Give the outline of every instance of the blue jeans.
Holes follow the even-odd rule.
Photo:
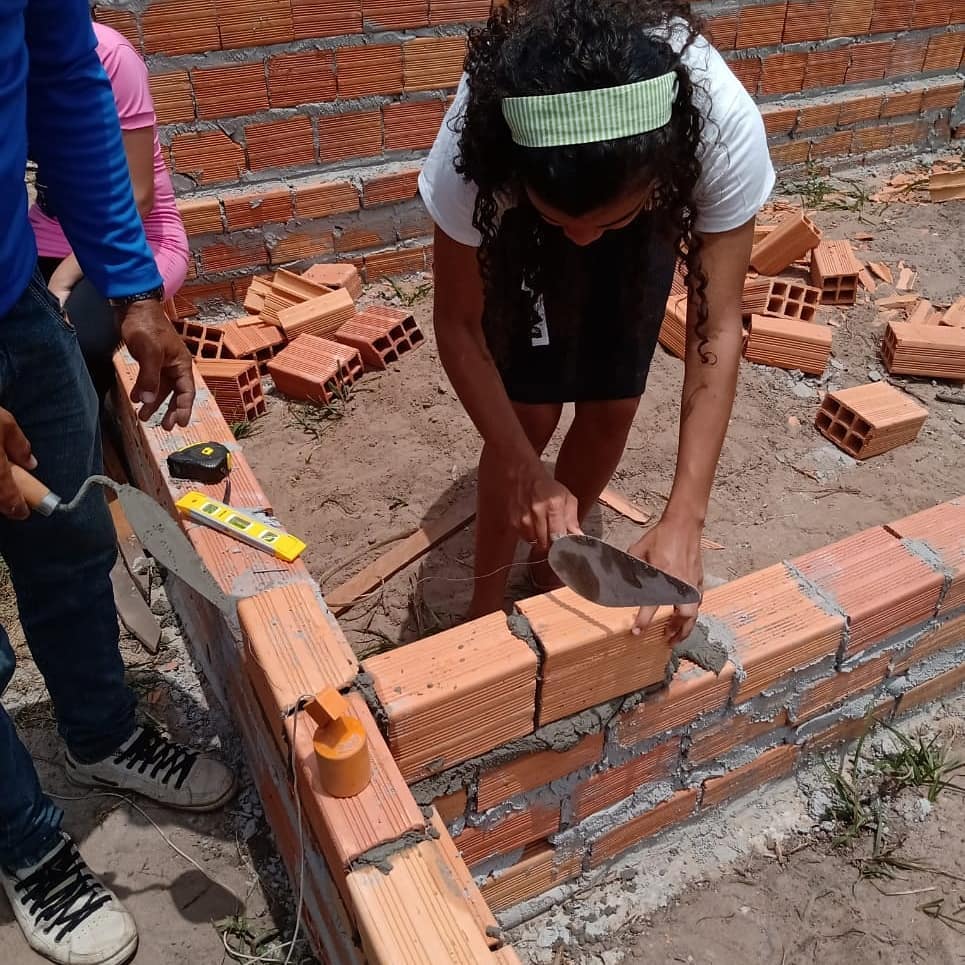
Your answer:
[[[27,644],[50,693],[60,733],[72,755],[84,764],[100,760],[116,750],[134,732],[135,697],[124,682],[124,669],[118,646],[118,626],[109,574],[116,558],[116,537],[103,492],[97,488],[75,512],[15,521],[0,517],[0,554],[9,568]],[[57,494],[70,499],[88,475],[102,471],[97,400],[74,332],[37,272],[14,308],[0,319],[0,405],[10,411],[26,435],[38,461],[36,475]],[[56,842],[63,812],[42,792],[35,767],[7,712],[0,706],[0,864],[13,869],[35,864]],[[7,634],[0,627],[0,697],[13,677],[15,658]]]

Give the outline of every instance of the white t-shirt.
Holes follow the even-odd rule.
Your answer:
[[[695,103],[705,122],[699,155],[703,169],[696,188],[697,230],[703,233],[725,232],[740,226],[753,217],[771,193],[775,180],[762,119],[756,105],[717,51],[701,36],[684,53],[682,59],[695,87]],[[418,180],[421,196],[433,220],[445,234],[464,245],[478,247],[482,239],[472,223],[477,188],[455,170],[454,162],[459,153],[459,135],[468,92],[468,80],[463,74],[454,101],[447,114]],[[682,46],[686,31],[677,29],[670,43],[678,49]]]

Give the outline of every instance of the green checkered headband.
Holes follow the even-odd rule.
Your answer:
[[[513,141],[521,146],[541,148],[592,143],[628,137],[656,130],[670,121],[677,88],[676,72],[671,71],[657,77],[617,87],[557,94],[505,98],[502,103],[502,113],[510,128]]]

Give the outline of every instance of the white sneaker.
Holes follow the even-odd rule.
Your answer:
[[[175,808],[196,811],[209,811],[222,807],[236,792],[236,778],[232,771],[217,760],[201,756],[187,748],[169,740],[149,726],[137,728],[132,736],[113,754],[94,764],[81,764],[66,753],[66,776],[73,784],[136,792],[158,803]]]
[[[133,918],[113,893],[96,878],[83,860],[69,837],[61,831],[61,841],[36,865],[17,872],[0,868],[0,878],[17,920],[30,947],[53,962],[65,965],[123,965],[134,955],[138,942],[136,926]]]

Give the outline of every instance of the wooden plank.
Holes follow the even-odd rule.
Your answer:
[[[644,512],[611,487],[606,487],[599,497],[599,502],[628,519],[640,525],[645,525],[652,519],[651,514]]]
[[[439,517],[426,523],[412,534],[401,540],[384,554],[349,580],[325,594],[326,601],[336,616],[341,615],[359,599],[377,588],[401,570],[420,558],[436,545],[467,526],[475,517],[476,495],[472,493],[459,500]]]

